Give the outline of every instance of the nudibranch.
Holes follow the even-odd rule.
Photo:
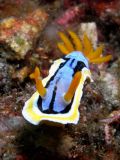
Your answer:
[[[25,104],[23,108],[22,113],[25,119],[34,125],[38,125],[42,121],[47,121],[54,122],[62,124],[77,124],[80,116],[79,109],[81,98],[83,93],[83,89],[86,79],[92,80],[90,71],[89,67],[89,63],[93,63],[97,64],[111,60],[111,55],[101,56],[103,49],[103,45],[101,45],[94,51],[90,40],[85,33],[82,40],[72,31],[68,31],[69,38],[62,32],[58,33],[60,37],[63,42],[59,42],[57,45],[60,50],[65,56],[59,59],[54,61],[49,71],[49,75],[45,78],[41,80],[39,68],[36,67],[34,72],[29,76],[36,81],[36,88],[37,90],[32,96]]]

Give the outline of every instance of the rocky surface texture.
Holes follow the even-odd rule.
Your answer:
[[[108,0],[110,1],[101,0],[97,1],[93,0],[43,0],[0,0],[0,160],[34,160],[38,159],[45,160],[51,159],[66,160],[98,160],[120,160],[120,118],[119,114],[120,106],[120,40],[120,33],[120,0]],[[97,66],[98,65],[90,65],[91,70],[94,81],[84,87],[84,91],[81,103],[79,108],[81,116],[78,125],[66,125],[61,127],[42,124],[37,127],[27,123],[21,115],[21,111],[25,102],[35,91],[35,86],[28,76],[34,69],[36,65],[40,67],[43,79],[48,73],[50,66],[54,60],[64,55],[57,49],[56,42],[60,40],[56,32],[61,31],[66,31],[68,28],[74,31],[82,38],[84,31],[88,34],[95,48],[98,43],[104,43],[105,47],[104,54],[108,53],[112,54],[112,60],[108,63]]]

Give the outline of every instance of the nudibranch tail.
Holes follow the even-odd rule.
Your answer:
[[[93,51],[92,43],[91,42],[86,34],[87,33],[84,33],[83,40],[83,45],[84,47],[83,52],[86,57],[87,57],[88,54],[92,51]]]
[[[64,43],[68,51],[70,52],[74,51],[74,48],[70,40],[69,39],[64,33],[60,32],[58,33],[60,37]]]
[[[46,87],[45,89],[42,83],[42,80],[40,78],[40,71],[38,67],[36,67],[34,73],[30,74],[30,78],[33,79],[35,79],[36,84],[36,88],[41,97],[44,97],[46,94]]]
[[[97,64],[105,62],[108,62],[110,59],[111,61],[112,55],[107,55],[109,56],[101,57],[94,59],[90,60],[91,63]]]
[[[82,43],[80,39],[77,34],[72,31],[68,30],[69,35],[70,35],[73,40],[74,46],[75,44],[75,50],[80,51],[82,51]]]
[[[81,72],[77,72],[74,76],[74,77],[67,92],[64,96],[64,100],[68,103],[71,101],[77,88],[81,78]]]

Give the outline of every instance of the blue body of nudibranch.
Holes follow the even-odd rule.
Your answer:
[[[84,81],[88,78],[92,78],[90,72],[87,58],[79,51],[74,51],[69,54],[55,61],[51,67],[47,78],[43,79],[43,84],[47,91],[45,97],[41,97],[38,92],[35,92],[31,98],[26,102],[22,112],[23,116],[31,123],[35,125],[41,123],[39,122],[45,120],[49,121],[61,123],[63,124],[72,123],[76,124],[78,122],[80,113],[78,109],[82,95],[82,90],[84,85]],[[82,76],[76,91],[72,99],[69,103],[65,102],[64,98],[64,94],[67,92],[75,74],[80,71],[82,75]]]
[[[59,67],[56,71],[54,75],[50,78],[45,87],[47,88],[47,93],[44,99],[42,100],[39,96],[38,105],[40,109],[43,113],[49,113],[47,114],[54,113],[65,113],[69,111],[70,109],[71,104],[68,104],[63,101],[63,94],[66,93],[76,72],[81,71],[84,67],[88,68],[88,61],[81,52],[77,51],[73,51],[75,52],[72,52],[68,55],[63,58],[64,62],[61,63]]]

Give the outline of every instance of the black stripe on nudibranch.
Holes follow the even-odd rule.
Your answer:
[[[40,110],[41,111],[44,113],[50,114],[65,113],[69,112],[70,109],[74,98],[74,96],[70,104],[67,105],[65,109],[60,112],[58,112],[54,111],[54,104],[56,95],[57,87],[57,83],[59,80],[56,82],[56,87],[55,85],[51,100],[50,104],[47,105],[49,105],[47,110],[43,110],[42,105],[42,98],[39,96],[37,104],[38,104],[38,107]],[[56,75],[61,68],[65,66],[66,63],[70,60],[71,60],[69,67],[73,68],[72,67],[73,63],[74,65],[75,59],[65,59],[66,61],[60,64],[60,65],[54,74],[49,80],[46,84],[45,88],[46,86],[46,89],[49,85],[51,81],[53,81]],[[74,71],[72,76],[74,76],[76,72],[80,71],[85,67],[87,66],[83,63],[85,62],[79,61],[78,61],[74,67],[73,70]]]
[[[45,87],[47,88],[48,87],[50,82],[53,80],[54,80],[54,78],[58,72],[63,66],[64,68],[64,65],[68,62],[69,58],[63,58],[65,61],[66,59],[66,61],[60,64],[60,65],[54,74],[49,80],[46,84]]]
[[[51,81],[53,81],[56,75],[61,68],[64,67],[64,66],[68,61],[70,58],[65,58],[65,57],[61,59],[65,60],[65,62],[62,62],[54,74],[49,80],[46,84],[45,87],[47,88],[49,85]],[[39,111],[42,111],[44,113],[58,113],[52,110],[54,109],[50,110],[52,109],[43,110],[42,105],[42,98],[39,96],[37,104],[39,109],[41,110]],[[55,88],[53,93],[54,95],[55,90]],[[53,94],[52,97],[53,99]],[[56,94],[56,93],[55,92],[55,94]],[[50,103],[51,103],[51,102],[50,101]],[[49,105],[50,107],[50,104]],[[53,108],[53,107],[52,106],[52,108]]]
[[[52,97],[51,101],[49,105],[49,109],[46,110],[42,110],[43,113],[51,114],[52,113],[56,114],[58,113],[54,111],[53,108],[56,94],[57,86],[55,86]]]
[[[70,67],[72,67],[73,62],[74,64],[75,59],[72,59],[71,64],[70,62]]]
[[[67,113],[70,111],[71,107],[71,106],[73,102],[74,96],[71,101],[66,107],[65,109],[60,112],[60,113],[64,113],[62,114]]]
[[[55,86],[52,97],[51,101],[49,105],[49,111],[50,109],[49,113],[53,113],[54,110],[53,109],[56,95],[57,88],[57,84],[59,80],[60,79],[58,79]]]
[[[82,71],[83,68],[87,66],[83,63],[85,62],[79,61],[78,60],[77,64],[74,69],[74,73],[73,76],[74,76],[76,72],[81,71]]]

